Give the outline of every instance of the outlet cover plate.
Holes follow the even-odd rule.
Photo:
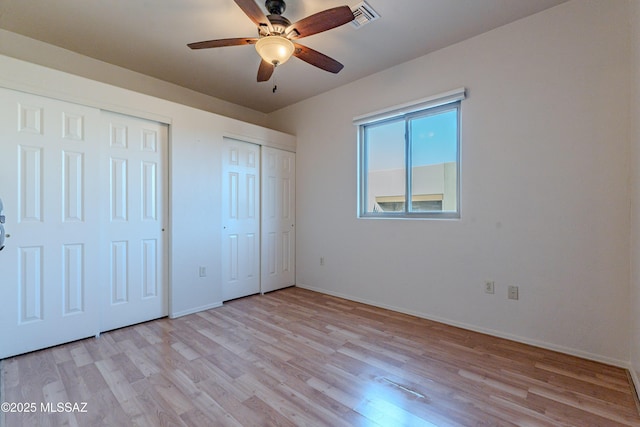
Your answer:
[[[490,294],[494,294],[495,292],[495,282],[493,281],[485,281],[485,293]]]

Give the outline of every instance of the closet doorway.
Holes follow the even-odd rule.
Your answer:
[[[268,292],[295,284],[295,153],[229,138],[225,138],[223,143],[222,210],[222,292],[224,301],[259,293]]]

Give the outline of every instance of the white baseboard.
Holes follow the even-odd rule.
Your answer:
[[[469,330],[530,345],[537,347],[562,353],[590,360],[625,369],[631,371],[631,367],[629,361],[625,361],[554,344],[542,341],[535,340],[524,337],[460,322],[455,321],[448,319],[402,308],[344,294],[302,284],[295,285],[301,288],[342,298],[402,313]],[[636,390],[640,391],[637,375],[635,380]]]
[[[192,314],[210,309],[221,307],[223,304],[222,302],[216,302],[214,303],[187,310],[176,312],[170,313],[169,318],[173,319],[184,316]]]

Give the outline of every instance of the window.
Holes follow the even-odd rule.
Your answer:
[[[460,106],[465,92],[463,88],[439,96],[354,119],[359,128],[359,202],[358,212],[360,217],[427,218],[459,218],[460,146]]]

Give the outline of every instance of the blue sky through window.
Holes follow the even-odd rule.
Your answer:
[[[457,158],[457,111],[453,109],[436,114],[417,118],[411,120],[411,131],[413,135],[413,144],[412,161],[414,167],[418,166],[454,162]],[[404,168],[404,119],[367,127],[367,131],[369,171]]]

